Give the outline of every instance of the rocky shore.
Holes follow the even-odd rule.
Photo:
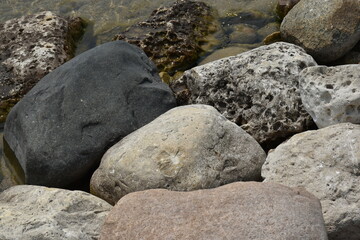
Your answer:
[[[160,7],[148,19],[115,36],[117,40],[100,45],[74,57],[74,45],[84,28],[82,19],[67,20],[48,11],[0,23],[0,67],[1,105],[5,121],[3,141],[5,157],[12,161],[0,161],[0,239],[8,240],[21,239],[235,239],[301,239],[359,240],[360,235],[360,3],[356,0],[313,1],[309,0],[289,1],[280,0],[276,9],[282,21],[275,43],[258,47],[250,51],[230,52],[193,67],[200,59],[202,47],[222,26],[213,19],[213,11],[205,3],[182,0],[168,8]],[[250,33],[245,28],[256,14],[252,13],[239,28],[241,33]],[[261,26],[269,24],[265,19]]]

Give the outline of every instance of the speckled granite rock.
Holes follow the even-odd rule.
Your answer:
[[[16,104],[38,81],[48,73],[73,57],[75,49],[75,42],[82,34],[84,26],[84,22],[79,18],[65,19],[56,15],[51,12],[42,12],[40,13],[10,20],[0,24],[0,122],[4,121],[12,106]]]
[[[262,144],[269,143],[307,129],[312,123],[311,118],[303,108],[298,90],[298,80],[300,71],[309,66],[317,65],[313,58],[302,49],[292,44],[282,42],[262,47],[231,57],[221,59],[192,69],[185,72],[183,77],[175,81],[170,85],[175,94],[179,104],[199,103],[212,105],[226,117],[240,126]]]
[[[307,68],[300,73],[301,78],[300,83],[300,88],[301,98],[304,106],[319,128],[325,127],[334,124],[345,122],[360,123],[360,64],[353,64],[351,65],[346,65],[333,67],[319,66]]]
[[[313,131],[309,131],[295,135],[286,142],[278,146],[274,151],[270,152],[262,169],[262,174],[266,182],[277,182],[292,187],[305,187],[307,191],[313,194],[320,199],[328,234],[330,240],[360,240],[360,129],[359,125],[348,123],[343,123]]]
[[[282,39],[289,42],[293,43],[302,47],[319,62],[325,63],[333,61],[341,57],[354,47],[360,39],[360,7],[359,0],[338,0],[324,1],[302,0],[285,16],[280,28]]]
[[[237,182],[213,189],[184,192],[176,192],[165,190],[149,190],[130,194],[121,199],[109,213],[101,230],[100,240],[141,239],[166,239],[199,240],[218,239],[237,240],[241,239],[262,240],[266,239],[277,240],[289,239],[294,240],[314,239],[319,240],[327,240],[320,204],[318,199],[302,189],[292,189],[275,183]]]
[[[111,208],[110,204],[94,196],[84,192],[42,187],[41,186],[21,185],[10,188],[0,194],[0,239],[5,240],[11,240],[15,239],[28,240],[40,239],[45,240],[61,239],[76,240],[89,240],[98,239],[101,227],[108,212]]]
[[[194,65],[202,50],[200,45],[206,41],[205,37],[211,32],[217,30],[212,12],[209,6],[202,2],[198,2],[186,0],[179,0],[169,7],[161,7],[153,12],[148,20],[134,25],[124,32],[115,36],[115,40],[123,40],[136,45],[142,48],[151,60],[155,62],[160,72],[166,72],[172,76],[178,70],[182,71]]]
[[[25,173],[25,181],[29,184],[59,187],[64,187],[82,178],[97,166],[106,150],[128,134],[146,124],[168,110],[176,106],[175,99],[169,87],[161,81],[157,73],[155,65],[148,59],[143,51],[137,47],[122,41],[115,41],[98,46],[77,56],[54,70],[37,83],[11,111],[5,123],[4,136],[20,163]]]
[[[235,124],[225,118],[211,106],[203,105],[191,105],[175,108],[160,116],[150,123],[129,135],[109,149],[101,160],[100,166],[95,172],[91,180],[91,192],[114,205],[122,197],[131,192],[149,189],[162,188],[179,191],[189,191],[197,189],[211,188],[237,181],[259,180],[262,165],[266,157],[265,153],[257,142],[248,134]]]

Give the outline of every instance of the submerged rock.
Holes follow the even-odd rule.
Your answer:
[[[360,39],[360,7],[359,0],[337,0],[325,1],[301,0],[286,16],[283,21],[280,28],[282,39],[289,42],[293,43],[302,47],[319,62],[324,63],[331,62],[341,57],[354,47]]]
[[[81,37],[84,27],[84,21],[78,18],[65,19],[50,12],[43,12],[36,14],[22,17],[6,21],[5,23],[0,24],[0,122],[4,122],[9,111],[42,77],[73,57],[75,50],[75,41]]]
[[[40,186],[21,185],[10,188],[0,194],[0,239],[17,239],[28,240],[41,239],[48,240],[52,239],[85,240],[91,240],[99,238],[100,229],[108,212],[112,208],[110,204],[94,196],[84,192],[42,187]]]
[[[305,108],[319,128],[322,128],[331,125],[344,122],[348,122],[360,124],[360,64],[354,64],[350,65],[346,65],[333,67],[319,66],[307,68],[300,73],[300,92],[302,101]]]
[[[123,40],[136,45],[143,49],[149,58],[157,65],[159,72],[167,72],[170,76],[179,71],[183,71],[194,65],[199,56],[202,51],[201,45],[207,41],[205,37],[211,32],[216,31],[216,26],[211,8],[203,2],[198,2],[186,0],[181,0],[175,2],[171,7],[162,7],[154,11],[148,20],[139,23],[132,26],[126,31],[115,36],[114,40]]]
[[[302,49],[292,44],[280,42],[265,46],[231,57],[221,59],[192,69],[185,72],[183,77],[175,81],[171,85],[179,104],[191,104],[195,103],[212,105],[227,118],[239,125],[260,143],[265,145],[287,137],[295,133],[308,129],[313,123],[309,114],[303,109],[298,88],[299,75],[300,71],[307,67],[317,65],[313,58]]]
[[[360,126],[348,123],[343,123],[324,128],[314,131],[309,131],[295,135],[286,142],[278,146],[274,151],[270,152],[262,169],[262,174],[266,182],[277,182],[292,187],[305,187],[307,191],[313,194],[320,199],[325,222],[328,234],[330,240],[356,240],[360,239],[360,135]]]
[[[276,8],[276,12],[279,18],[282,19],[287,15],[287,13],[301,0],[278,0],[278,2]]]
[[[151,121],[158,116],[176,106],[174,97],[169,87],[160,80],[155,67],[142,50],[137,47],[121,41],[116,41],[101,45],[79,55],[45,76],[11,111],[5,124],[4,136],[10,147],[14,152],[24,170],[26,183],[31,184],[51,186],[65,186],[78,180],[97,165],[107,149],[126,135]]]
[[[248,134],[235,124],[225,118],[211,106],[203,105],[190,105],[172,109],[145,126],[130,134],[108,150],[102,159],[100,166],[95,172],[91,180],[91,192],[109,202],[114,204],[122,197],[128,193],[147,189],[162,188],[178,191],[188,191],[207,188],[212,188],[236,181],[255,181],[260,179],[261,168],[266,156],[259,144]]]
[[[120,200],[109,213],[101,230],[100,240],[134,239],[166,239],[199,240],[218,239],[237,240],[241,239],[262,240],[266,239],[277,240],[289,239],[296,240],[312,239],[321,240],[327,240],[320,204],[318,199],[304,190],[296,188],[292,189],[275,183],[237,182],[213,189],[202,190],[187,192],[178,192],[156,189],[133,193],[129,194]]]

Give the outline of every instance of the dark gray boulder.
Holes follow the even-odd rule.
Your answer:
[[[144,52],[137,47],[121,41],[116,41],[101,45],[82,54],[61,66],[43,78],[11,111],[5,124],[4,136],[10,147],[14,152],[24,170],[26,183],[60,187],[68,185],[80,178],[99,163],[100,159],[107,149],[126,135],[149,122],[161,114],[175,106],[175,100],[169,87],[160,80],[155,66],[146,56]]]

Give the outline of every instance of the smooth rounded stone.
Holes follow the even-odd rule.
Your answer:
[[[307,67],[317,65],[311,56],[299,47],[288,43],[280,42],[265,46],[231,57],[221,59],[186,71],[182,77],[170,84],[179,104],[186,104],[199,103],[212,105],[227,118],[239,125],[260,143],[265,145],[296,133],[306,130],[312,123],[311,118],[303,108],[298,90],[298,80],[300,71]]]
[[[284,18],[280,28],[282,39],[289,42],[293,43],[302,47],[319,62],[325,63],[333,61],[341,57],[354,47],[360,39],[360,7],[359,0],[338,0],[324,1],[300,0]]]
[[[307,68],[300,73],[301,78],[300,83],[300,92],[302,101],[305,108],[319,128],[343,122],[360,123],[360,64],[353,64],[351,65],[346,65],[333,67],[319,66]]]
[[[189,192],[177,192],[159,189],[149,190],[130,194],[121,199],[109,213],[101,230],[100,239],[105,240],[128,239],[176,239],[192,240],[223,239],[231,240],[244,239],[261,240],[266,239],[279,240],[287,239],[300,240],[307,239],[326,240],[327,238],[319,200],[301,188],[292,189],[275,183],[237,182],[213,189],[201,190]]]
[[[198,2],[186,0],[181,0],[176,2],[169,7],[161,7],[155,10],[147,20],[136,24],[132,26],[124,32],[116,35],[114,40],[123,40],[142,48],[147,55],[157,66],[160,72],[167,72],[170,76],[179,71],[183,71],[194,65],[199,56],[204,50],[201,45],[205,44],[207,35],[212,32],[216,31],[218,27],[214,17],[214,13],[208,5],[202,2]]]
[[[9,20],[0,24],[0,122],[4,122],[9,111],[42,77],[73,57],[75,50],[75,42],[82,34],[84,23],[80,18],[66,19],[48,11]]]
[[[160,80],[155,66],[139,48],[122,41],[116,41],[101,45],[75,57],[46,76],[12,109],[5,124],[4,136],[20,163],[25,173],[25,183],[49,186],[65,186],[78,180],[99,164],[101,158],[108,148],[133,131],[151,121],[176,105],[174,97],[169,87]]]
[[[19,239],[28,240],[40,239],[45,240],[61,239],[76,240],[80,239],[86,240],[99,239],[100,229],[104,222],[105,218],[112,206],[106,202],[90,194],[79,191],[72,191],[60,189],[37,186],[25,185],[20,185],[8,189],[0,194],[0,239],[5,240]]]
[[[265,153],[257,142],[249,135],[239,127],[225,118],[211,106],[203,105],[192,105],[174,108],[126,137],[107,151],[101,161],[100,167],[96,170],[91,180],[91,192],[114,205],[120,198],[129,193],[148,189],[163,188],[178,191],[189,191],[197,189],[211,188],[237,181],[259,180],[261,167],[266,157]]]
[[[270,152],[262,169],[262,175],[265,179],[264,182],[277,182],[291,187],[295,187],[299,186],[304,187],[310,192],[320,199],[329,239],[334,240],[356,240],[360,239],[360,135],[360,126],[349,123],[343,123],[324,128],[314,131],[309,131],[295,135],[286,142],[278,146],[274,151]]]

